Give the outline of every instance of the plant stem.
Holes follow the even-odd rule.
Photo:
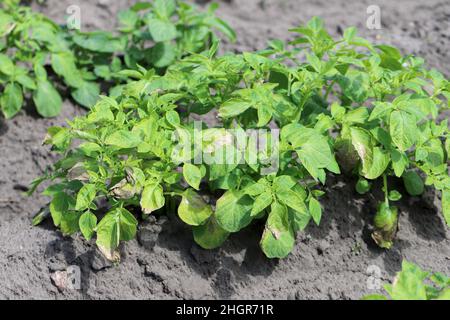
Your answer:
[[[385,200],[386,206],[389,207],[388,189],[387,179],[387,175],[385,174],[383,174],[383,182],[384,186]]]

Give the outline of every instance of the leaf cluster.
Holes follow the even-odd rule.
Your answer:
[[[424,271],[418,266],[405,260],[402,263],[402,270],[398,272],[392,284],[385,284],[384,288],[388,295],[387,297],[379,294],[368,295],[362,298],[364,300],[388,300],[389,296],[393,300],[450,300],[450,278],[441,273],[432,273]]]
[[[128,9],[119,13],[117,18],[119,26],[115,32],[99,30],[91,32],[72,30],[67,26],[60,26],[50,19],[28,7],[19,5],[19,1],[9,1],[0,5],[0,108],[6,118],[12,118],[20,111],[27,97],[31,98],[40,116],[53,117],[59,115],[62,105],[62,96],[66,87],[75,102],[84,107],[89,108],[95,104],[101,91],[109,89],[111,96],[119,95],[123,84],[134,77],[137,71],[146,68],[154,68],[161,72],[172,63],[189,53],[200,52],[209,48],[218,37],[217,30],[233,41],[235,34],[227,23],[213,15],[218,5],[211,5],[206,12],[202,12],[192,5],[180,1],[170,0],[158,0],[151,2],[140,2]]]

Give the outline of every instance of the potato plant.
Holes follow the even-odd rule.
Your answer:
[[[401,56],[397,49],[389,46],[375,46],[357,36],[354,27],[346,30],[342,39],[334,40],[326,31],[321,20],[314,18],[306,26],[293,29],[300,37],[288,44],[272,40],[268,49],[259,52],[216,56],[217,42],[207,51],[189,56],[170,65],[163,75],[153,69],[134,71],[136,81],[126,84],[120,94],[101,98],[87,115],[68,122],[69,127],[51,127],[45,142],[63,156],[46,175],[33,183],[32,192],[42,181],[49,180],[53,183],[42,193],[53,198],[48,209],[35,216],[35,225],[49,214],[64,234],[68,235],[81,231],[88,240],[95,235],[98,247],[110,259],[117,260],[119,243],[134,237],[139,219],[155,213],[172,213],[176,204],[179,218],[192,227],[194,240],[202,247],[208,249],[219,247],[229,235],[259,221],[265,225],[260,244],[267,258],[285,258],[295,245],[295,235],[310,223],[321,224],[322,210],[319,200],[328,174],[353,174],[358,176],[357,191],[362,193],[370,190],[371,180],[383,179],[385,197],[375,215],[373,238],[382,248],[390,248],[397,229],[398,209],[390,203],[402,197],[399,192],[388,188],[388,176],[402,177],[408,192],[413,195],[421,194],[425,184],[442,191],[442,203],[445,220],[450,224],[450,186],[448,173],[449,133],[446,121],[439,122],[435,119],[448,106],[449,82],[436,71],[428,71],[420,58]],[[199,124],[196,119],[210,119]]]
[[[398,225],[398,209],[389,203],[401,199],[401,194],[396,190],[389,190],[387,176],[402,178],[406,191],[414,197],[423,193],[425,184],[442,192],[442,208],[446,222],[450,227],[450,181],[448,165],[449,160],[450,134],[447,119],[441,121],[437,120],[438,116],[450,106],[450,84],[438,71],[425,69],[423,59],[411,56],[402,56],[397,48],[385,45],[374,46],[367,41],[357,36],[354,28],[347,29],[340,41],[334,41],[327,33],[319,19],[313,19],[308,26],[292,30],[302,35],[292,43],[300,45],[306,57],[305,72],[300,77],[311,84],[299,88],[300,96],[307,101],[314,97],[322,101],[326,111],[321,113],[317,108],[312,112],[319,120],[314,127],[328,132],[333,138],[334,149],[339,163],[344,172],[353,172],[359,175],[359,180],[356,186],[358,193],[366,193],[370,188],[370,181],[381,177],[383,181],[385,198],[380,204],[374,219],[375,230],[371,236],[381,248],[391,248]],[[311,124],[303,121],[299,116],[300,122],[307,126]]]
[[[418,266],[405,260],[402,263],[402,270],[398,272],[392,284],[388,284],[384,285],[384,289],[388,293],[388,297],[380,294],[374,294],[363,297],[363,300],[388,300],[389,296],[393,300],[450,300],[450,278],[442,273],[432,273],[424,271]]]
[[[101,91],[100,81],[107,87],[112,87],[111,95],[121,91],[121,84],[125,83],[140,68],[156,68],[161,72],[174,61],[181,58],[188,53],[199,52],[208,48],[217,37],[213,30],[217,30],[233,41],[235,34],[228,24],[214,16],[215,5],[211,5],[208,11],[201,12],[191,5],[173,0],[160,0],[137,3],[129,9],[118,14],[119,27],[116,33],[98,30],[93,32],[82,32],[78,30],[69,30],[67,26],[60,26],[51,20],[27,7],[19,5],[19,1],[9,0],[0,5],[0,106],[5,118],[11,118],[19,112],[24,102],[24,95],[31,95],[37,111],[42,117],[53,117],[59,114],[62,106],[62,88],[68,87],[71,97],[80,105],[89,109],[95,104]],[[124,73],[119,71],[126,68],[131,70]],[[55,80],[62,80],[55,84]]]

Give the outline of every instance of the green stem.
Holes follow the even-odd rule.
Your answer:
[[[384,191],[385,195],[385,202],[387,207],[389,207],[388,189],[387,179],[387,175],[385,173],[383,176]]]

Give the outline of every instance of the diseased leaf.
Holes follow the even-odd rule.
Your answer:
[[[271,208],[271,211],[267,220],[265,228],[260,245],[265,254],[269,258],[285,258],[291,251],[295,242],[294,233],[290,224],[288,215],[288,211],[286,207],[274,201]]]
[[[202,174],[200,169],[196,166],[192,164],[188,163],[185,163],[183,167],[183,175],[187,183],[192,187],[197,190],[199,190],[200,183],[202,178]]]
[[[206,203],[201,196],[191,189],[187,189],[183,194],[181,202],[178,208],[178,214],[182,221],[189,225],[194,226],[198,226],[203,224],[213,213],[211,206]]]
[[[249,196],[237,191],[228,191],[220,198],[219,198],[216,204],[216,209],[215,216],[220,226],[224,229],[229,232],[236,232],[247,226],[252,220],[251,212],[253,201]]]
[[[98,224],[96,228],[97,238],[96,243],[99,248],[104,255],[110,260],[114,260],[118,257],[115,251],[119,245],[120,237],[120,227],[117,215],[115,211],[111,211],[106,214]]]
[[[140,203],[143,213],[149,214],[163,207],[165,203],[165,200],[162,186],[156,183],[151,183],[144,187],[141,198]]]

